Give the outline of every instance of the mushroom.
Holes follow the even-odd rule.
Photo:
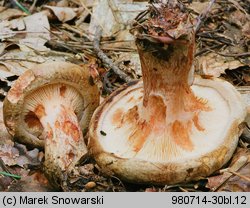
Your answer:
[[[236,89],[226,81],[214,78],[206,79],[199,77],[194,77],[192,66],[195,48],[195,37],[192,20],[183,7],[178,4],[152,4],[148,12],[149,16],[137,20],[132,31],[135,36],[140,59],[143,77],[142,81],[135,81],[123,86],[111,94],[95,111],[90,122],[88,148],[102,170],[107,174],[116,176],[125,181],[136,183],[158,184],[160,185],[182,183],[194,180],[198,180],[211,174],[227,163],[231,157],[237,145],[239,136],[242,130],[238,127],[244,120],[246,114],[245,105]]]
[[[45,171],[52,184],[57,187],[59,186],[62,174],[70,172],[79,161],[87,152],[87,148],[84,140],[83,133],[87,130],[89,122],[93,112],[99,103],[99,96],[98,90],[91,80],[87,67],[80,67],[74,64],[63,62],[54,62],[38,65],[32,70],[28,70],[18,78],[9,91],[4,101],[3,107],[4,119],[8,132],[19,142],[24,143],[31,147],[45,148]]]

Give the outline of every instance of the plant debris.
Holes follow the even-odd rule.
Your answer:
[[[141,68],[133,37],[130,33],[131,27],[134,22],[134,18],[139,17],[138,24],[146,18],[144,12],[149,5],[147,0],[78,0],[18,1],[22,4],[16,4],[17,1],[0,1],[0,106],[10,88],[17,78],[27,70],[41,63],[57,61],[67,61],[80,65],[88,62],[93,63],[91,74],[93,79],[100,89],[103,98],[124,83],[141,77]],[[250,89],[250,7],[249,0],[219,0],[215,1],[207,0],[202,1],[194,0],[180,0],[196,20],[197,27],[196,36],[196,55],[194,67],[197,74],[207,77],[219,77],[230,82],[242,92],[249,107]],[[66,180],[65,190],[92,191],[145,191],[149,192],[166,191],[249,191],[250,168],[249,163],[250,134],[247,130],[247,125],[243,125],[245,130],[238,146],[238,150],[229,164],[224,167],[224,171],[219,171],[214,175],[196,182],[171,186],[164,186],[136,185],[123,182],[116,178],[108,177],[101,172],[93,161],[87,161],[79,166],[77,176]],[[36,149],[30,149],[22,144],[14,143],[4,126],[1,111],[0,122],[0,152],[1,160],[0,171],[20,176],[22,180],[17,180],[13,177],[0,174],[0,191],[29,191],[32,183],[35,191],[47,191],[51,190],[40,170],[43,159],[43,151]],[[98,34],[98,28],[103,32]],[[154,3],[149,4],[152,8]],[[235,164],[239,165],[235,169]],[[40,184],[42,188],[38,188]]]

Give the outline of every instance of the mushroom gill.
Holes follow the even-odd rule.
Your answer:
[[[164,4],[160,3],[149,7],[148,16],[144,22],[136,23],[132,31],[134,35],[141,63],[143,79],[123,86],[112,94],[98,107],[93,116],[90,125],[89,147],[99,166],[122,179],[135,183],[170,184],[194,180],[207,176],[218,169],[228,161],[235,150],[240,132],[238,126],[244,119],[246,113],[244,104],[241,100],[240,94],[228,82],[217,79],[202,79],[193,75],[192,68],[195,46],[195,37],[192,20],[188,13],[177,3]]]
[[[74,64],[63,62],[51,62],[53,63],[42,64],[31,70],[27,71],[18,78],[8,93],[4,101],[3,110],[5,124],[9,133],[18,141],[32,147],[44,148],[45,156],[44,166],[46,175],[50,181],[52,185],[58,188],[62,186],[66,176],[70,174],[75,167],[87,153],[87,148],[84,139],[84,133],[88,129],[88,125],[93,112],[99,103],[99,95],[98,88],[89,82],[90,75],[88,65],[81,67]]]

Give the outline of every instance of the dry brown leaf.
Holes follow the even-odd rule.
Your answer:
[[[14,165],[16,164],[15,159],[19,154],[17,150],[16,152],[14,148],[14,143],[11,138],[11,137],[7,131],[3,121],[3,119],[2,106],[0,109],[0,157],[6,165]]]
[[[69,1],[67,0],[62,0],[56,3],[57,8],[58,7],[68,7],[69,5]]]
[[[248,20],[245,14],[238,10],[234,10],[236,11],[232,11],[230,14],[229,19],[230,22],[235,24],[239,26],[240,27],[242,27],[247,21],[248,23]]]
[[[62,7],[49,6],[45,6],[45,8],[47,8],[51,10],[58,19],[58,20],[62,22],[66,22],[70,20],[71,20],[76,17],[79,12],[79,8]]]
[[[9,27],[10,26],[9,22],[5,21],[1,22],[0,23],[0,40],[4,40],[8,38],[10,38],[16,35],[15,34]]]
[[[129,52],[127,53],[123,52],[125,53],[121,53],[115,62],[119,67],[121,69],[125,72],[133,75],[133,77],[137,78],[142,76],[141,70],[141,66],[139,58],[139,55],[136,53]]]
[[[6,69],[5,65],[1,65],[1,61],[0,63],[0,79],[3,80],[4,80],[8,77],[16,75]]]
[[[244,36],[250,39],[250,22],[248,22],[245,24],[244,25],[242,29],[242,32]]]
[[[215,53],[209,53],[205,55],[202,55],[204,56],[198,58],[195,68],[197,71],[202,70],[205,75],[211,75],[215,77],[219,77],[222,74],[224,74],[226,69],[232,70],[245,65],[241,63],[241,62],[232,57],[226,57],[219,55]]]
[[[26,16],[26,14],[20,10],[16,9],[1,7],[0,8],[0,19],[1,21],[6,20],[8,20],[22,16]]]
[[[196,2],[198,1],[194,1],[189,5],[189,9],[190,8],[195,11],[195,12],[199,14],[201,13],[208,7],[209,3],[210,2],[199,2],[201,1]]]
[[[21,167],[28,164],[37,165],[40,163],[39,153],[38,149],[29,150],[29,152],[25,146],[21,144],[17,144],[17,142],[14,146],[14,141],[13,143],[12,138],[7,131],[3,121],[3,115],[2,108],[0,108],[0,157],[5,164],[6,165],[10,166],[17,165]]]
[[[232,177],[222,186],[218,189],[218,191],[222,191],[237,192],[250,192],[250,164],[249,162],[247,165],[242,168],[238,171],[235,173],[238,175],[234,175],[233,173],[233,177]],[[246,180],[245,177],[249,179],[249,180]]]
[[[147,9],[147,2],[141,2],[129,3],[126,1],[120,0],[116,1],[110,0],[100,0],[98,4],[96,4],[93,8],[93,13],[89,27],[89,33],[91,34],[95,34],[96,28],[96,26],[100,26],[103,30],[103,36],[111,36],[115,34],[119,31],[123,29],[124,29],[125,26],[130,24],[133,19],[141,12]],[[84,0],[79,1],[84,2]]]
[[[39,12],[24,18],[24,20],[23,18],[26,27],[26,31],[27,33],[25,38],[20,40],[19,41],[20,44],[39,51],[45,51],[49,49],[43,45],[46,43],[49,39],[50,41],[50,27],[48,19],[45,13],[43,12]]]
[[[25,70],[26,72],[26,69],[24,69],[21,67],[19,67],[19,63],[18,62],[4,61],[0,61],[0,76],[6,77],[4,78],[16,75],[18,76],[24,73]]]
[[[249,178],[250,174],[250,166],[248,167],[250,160],[249,161],[250,152],[248,149],[242,148],[238,148],[232,159],[232,160],[228,168],[219,171],[223,174],[214,176],[208,177],[208,182],[206,186],[208,188],[213,191],[222,191],[233,184],[238,187],[242,187],[243,183],[241,183],[241,180],[238,184],[238,178],[236,181],[233,175],[229,170],[229,169],[236,172],[243,173],[247,172]],[[230,190],[230,189],[226,191],[239,191],[237,190]],[[246,168],[248,170],[242,170]]]
[[[10,28],[13,29],[20,31],[25,30],[25,24],[23,18],[17,18],[19,19],[14,19],[10,21]]]
[[[32,165],[36,166],[40,164],[41,161],[39,161],[40,157],[39,156],[39,150],[36,148],[32,150],[27,150],[26,146],[21,144],[16,143],[15,146],[15,148],[19,153],[18,157],[15,158],[16,165],[21,166],[19,167],[24,167],[26,165]]]
[[[4,53],[5,54],[1,56],[0,61],[0,78],[4,80],[8,77],[16,75],[19,76],[25,72],[27,70],[34,68],[37,64],[41,63],[57,61],[65,61],[71,58],[75,55],[69,56],[68,57],[65,53],[61,54],[55,54],[54,55],[52,51],[40,52],[39,56],[34,50],[33,50],[20,44],[19,44],[17,48],[13,49],[10,46],[10,49],[8,48],[3,49]],[[4,46],[7,47],[7,45]]]
[[[11,184],[9,188],[8,187],[8,192],[31,192],[29,191],[36,192],[44,192],[53,191],[52,187],[50,186],[48,181],[42,172],[38,171],[37,171],[33,173],[34,174],[24,176],[21,180],[14,182],[16,183]]]

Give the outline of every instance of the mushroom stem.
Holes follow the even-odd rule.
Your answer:
[[[152,98],[155,102],[155,97],[167,98],[164,102],[168,109],[169,114],[174,114],[178,117],[182,115],[185,106],[190,105],[196,105],[196,100],[194,95],[191,90],[190,85],[193,79],[193,75],[191,70],[193,58],[194,46],[195,48],[194,39],[194,35],[192,35],[191,41],[187,44],[180,44],[175,45],[173,44],[169,44],[166,49],[162,49],[162,51],[158,51],[154,53],[147,51],[141,50],[139,46],[138,49],[141,62],[143,78],[144,90],[143,105],[145,109],[145,112],[151,112],[147,109],[154,107],[156,103],[149,102]],[[152,47],[156,47],[157,43],[151,43]],[[163,101],[160,99],[156,99],[160,102]],[[152,107],[150,103],[152,103]]]
[[[71,93],[73,94],[66,96],[68,97],[49,96],[49,99],[42,104],[38,104],[34,109],[32,105],[38,103],[36,99],[32,98],[28,99],[35,102],[30,102],[29,108],[35,115],[35,116],[40,122],[43,128],[43,137],[45,141],[45,161],[44,163],[45,167],[45,171],[48,177],[52,184],[56,182],[57,183],[56,188],[63,180],[63,173],[70,173],[74,169],[76,164],[86,155],[87,151],[86,145],[85,145],[82,131],[79,124],[79,120],[75,112],[76,110],[76,106],[72,104],[72,99],[75,98],[74,101],[77,102],[77,93],[72,90]],[[63,86],[59,86],[60,89],[63,89]],[[43,97],[44,95],[40,93],[40,96]],[[28,118],[25,120],[28,121]]]
[[[143,107],[143,115],[153,114],[159,110],[159,106],[163,106],[165,108],[168,122],[173,122],[173,120],[190,120],[195,112],[199,112],[201,110],[208,110],[208,109],[204,102],[196,98],[190,87],[193,79],[192,66],[195,43],[194,42],[194,34],[191,34],[190,42],[183,44],[168,44],[165,49],[155,52],[148,51],[140,49],[140,45],[138,48],[141,62],[144,88]],[[157,43],[150,43],[152,47],[157,47]]]
[[[82,132],[78,123],[78,120],[73,108],[62,104],[53,109],[52,110],[51,106],[45,106],[45,109],[37,109],[41,112],[36,112],[37,117],[43,111],[49,113],[50,117],[43,116],[40,120],[42,125],[44,129],[45,147],[45,170],[48,176],[54,176],[58,177],[63,173],[72,171],[83,156],[87,154],[87,149],[83,137]],[[54,174],[48,174],[48,172],[52,172]],[[80,145],[83,148],[79,148]],[[54,181],[54,179],[50,181]]]
[[[187,15],[181,12],[178,6],[168,7],[170,8],[163,7],[159,8],[159,13],[155,14],[145,27],[136,31],[136,43],[139,53],[143,77],[143,85],[144,89],[142,106],[133,111],[129,111],[126,117],[131,117],[137,115],[139,119],[133,124],[138,127],[138,131],[134,132],[131,137],[135,138],[137,134],[143,128],[146,133],[134,142],[134,150],[139,151],[146,142],[146,138],[151,131],[157,132],[161,135],[168,135],[163,138],[169,138],[170,143],[180,146],[183,150],[192,151],[194,147],[189,137],[191,133],[193,126],[199,131],[205,131],[204,127],[199,123],[199,115],[201,111],[211,111],[206,100],[198,99],[194,94],[191,88],[193,77],[192,65],[194,57],[195,43],[195,36],[191,21]],[[178,32],[173,33],[174,29]]]

